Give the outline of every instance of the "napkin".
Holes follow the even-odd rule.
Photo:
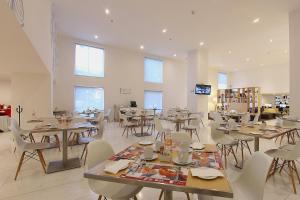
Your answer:
[[[191,168],[191,170],[192,176],[203,177],[209,177],[213,176],[220,177],[224,177],[224,174],[220,171],[216,169],[212,168],[205,167],[202,167],[198,168]]]
[[[192,146],[193,149],[202,149],[206,147],[201,143],[197,142],[195,143],[193,143]]]
[[[105,167],[104,171],[109,173],[116,174],[121,170],[127,168],[129,163],[131,162],[130,160],[122,159],[117,161],[116,161],[112,163],[110,163],[106,166]]]

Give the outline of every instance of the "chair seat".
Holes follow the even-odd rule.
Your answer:
[[[290,152],[289,150],[279,149],[271,149],[265,152],[265,153],[271,157],[274,158],[278,158],[286,160],[295,160],[290,156]]]
[[[23,148],[25,151],[34,150],[39,150],[48,149],[52,147],[49,143],[26,143]]]
[[[238,141],[233,138],[229,137],[223,137],[215,141],[216,143],[224,145],[237,145],[238,143]]]
[[[89,184],[92,190],[96,193],[109,198],[116,199],[128,199],[132,197],[133,197],[133,195],[138,193],[142,188],[142,187],[135,186],[133,185],[129,185],[118,183],[112,183],[104,181],[93,180],[89,180]]]
[[[93,137],[81,137],[78,139],[78,143],[81,144],[88,144],[96,139],[92,138]]]
[[[239,134],[234,134],[236,135],[232,135],[233,138],[237,140],[248,141],[246,142],[251,141],[255,140],[254,139],[253,137]]]
[[[291,144],[285,144],[287,145],[283,145],[278,148],[281,149],[289,151],[293,150],[295,147],[295,145]]]

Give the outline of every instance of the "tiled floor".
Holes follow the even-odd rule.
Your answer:
[[[10,133],[0,133],[0,199],[13,200],[21,199],[24,200],[51,200],[55,199],[58,200],[62,199],[67,200],[77,200],[81,199],[96,200],[97,196],[89,190],[87,180],[83,177],[84,167],[77,169],[46,175],[43,172],[39,162],[30,161],[23,166],[17,181],[13,180],[18,160],[18,156],[12,153],[10,138]],[[291,191],[291,186],[287,174],[283,173],[281,175],[277,174],[268,181],[265,188],[265,195],[264,199],[269,200],[296,200],[300,199],[300,194],[295,195]],[[116,152],[121,150],[133,143],[143,139],[134,136],[122,137],[122,129],[118,127],[117,123],[106,124],[103,138],[110,142]],[[144,188],[138,195],[138,199],[148,200],[157,199],[160,191],[148,188]],[[58,159],[61,157],[61,153],[56,149],[44,151],[45,157],[47,161]],[[202,143],[212,143],[210,136],[210,128],[203,128],[200,134]],[[276,147],[275,141],[261,140],[261,151]],[[234,167],[232,162],[227,169],[227,173],[230,179],[234,178],[240,171]],[[83,148],[78,146],[68,150],[73,155],[80,155]],[[174,199],[179,200],[186,199],[185,195],[181,193],[174,193]],[[300,185],[297,181],[297,189],[300,193]],[[196,195],[193,195],[193,199],[197,199]],[[297,162],[298,168],[300,169],[299,163]],[[247,153],[246,157],[250,156]],[[212,198],[215,199],[222,199],[220,198]]]

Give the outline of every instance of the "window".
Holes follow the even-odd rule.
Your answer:
[[[160,91],[144,91],[144,108],[147,109],[154,109],[152,108],[162,109],[163,99],[163,93]]]
[[[75,111],[77,112],[81,112],[88,109],[93,109],[104,110],[104,90],[103,88],[87,87],[76,86],[75,89]]]
[[[228,77],[226,73],[219,73],[218,76],[218,89],[227,89],[228,81]]]
[[[83,45],[76,44],[75,61],[75,75],[89,76],[98,77],[104,77],[104,50],[102,49],[87,46]]]
[[[163,63],[162,61],[153,59],[145,58],[144,61],[144,81],[146,82],[159,83],[163,83]]]

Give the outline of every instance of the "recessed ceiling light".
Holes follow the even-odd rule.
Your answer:
[[[167,31],[167,29],[165,27],[163,30],[162,28],[162,33],[166,33]]]
[[[227,52],[230,54],[232,54],[232,51],[230,50]]]
[[[98,35],[94,35],[94,39],[98,39],[99,38]]]
[[[246,58],[246,62],[249,62],[250,60],[250,58]]]
[[[172,55],[175,57],[178,55],[174,54]]]
[[[144,48],[144,46],[142,45],[140,45],[140,49],[143,50]]]
[[[270,37],[269,42],[272,43],[273,41],[272,37],[271,39]]]
[[[264,64],[260,64],[260,66],[264,66]]]
[[[260,18],[256,18],[251,22],[255,24],[259,22],[260,22]]]
[[[284,50],[284,53],[287,54],[288,52],[288,50]]]
[[[202,46],[204,45],[204,42],[200,42],[199,45]]]
[[[110,13],[110,11],[107,7],[105,10],[105,14],[109,15]]]

